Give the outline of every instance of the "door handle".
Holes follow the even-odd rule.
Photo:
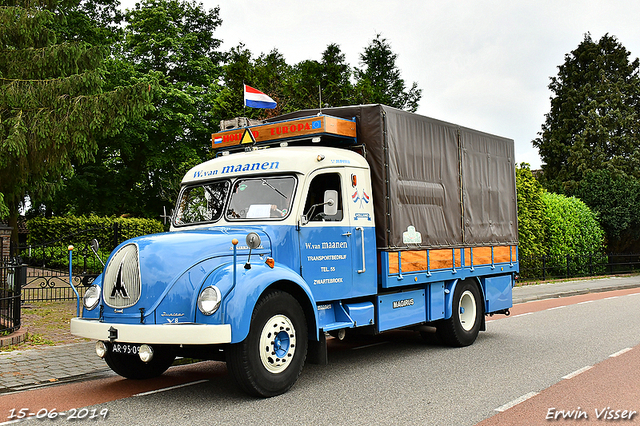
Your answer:
[[[343,236],[351,236],[352,234],[351,232],[347,232],[343,234],[341,235]]]
[[[362,273],[366,272],[365,255],[365,247],[364,228],[359,226],[354,229],[362,231],[361,232],[362,248],[362,264],[363,268],[362,269],[357,271],[359,274]]]

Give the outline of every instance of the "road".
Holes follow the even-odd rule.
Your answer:
[[[0,420],[5,421],[12,411],[27,408],[32,412],[61,412],[88,407],[85,422],[136,425],[163,424],[219,424],[250,425],[263,423],[330,425],[410,424],[431,425],[531,425],[557,423],[607,423],[603,416],[622,416],[623,410],[640,412],[640,299],[640,289],[633,289],[525,303],[514,307],[512,316],[492,319],[473,346],[457,349],[443,347],[434,336],[424,342],[417,333],[406,331],[392,332],[364,340],[331,342],[328,366],[306,365],[298,382],[287,394],[269,399],[254,399],[243,394],[230,379],[223,363],[209,362],[173,367],[161,378],[147,381],[131,381],[114,376],[0,396]],[[571,411],[581,419],[547,420],[548,414]],[[638,424],[640,416],[636,413],[631,420],[614,420],[618,422]],[[105,421],[99,414],[105,408],[109,412]],[[66,418],[58,418],[58,423],[68,422]]]

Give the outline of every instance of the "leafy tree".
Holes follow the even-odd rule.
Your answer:
[[[261,54],[255,61],[253,74],[255,84],[263,91],[273,98],[277,103],[277,108],[269,110],[263,110],[261,114],[263,118],[269,118],[293,110],[290,105],[291,101],[289,86],[289,82],[291,78],[292,68],[286,61],[283,55],[276,49],[274,49],[267,54]]]
[[[149,107],[149,81],[133,85],[129,82],[105,91],[105,49],[79,41],[58,43],[56,30],[65,24],[65,16],[56,2],[40,3],[25,1],[24,8],[21,2],[3,2],[0,11],[0,190],[4,195],[16,241],[18,207],[27,194],[34,200],[50,200],[53,194],[73,172],[72,162],[83,163],[91,160],[97,149],[97,138],[118,133],[128,119],[142,115]]]
[[[9,215],[9,211],[5,203],[4,202],[4,196],[1,192],[0,195],[0,219]]]
[[[548,192],[544,192],[541,197],[545,207],[544,212],[545,242],[546,254],[553,256],[559,256],[597,253],[601,252],[604,246],[604,233],[597,220],[597,215],[588,208],[583,202],[576,198]]]
[[[217,118],[212,112],[219,87],[219,63],[223,56],[218,50],[221,42],[212,35],[221,22],[218,8],[207,9],[194,1],[164,0],[143,0],[126,13],[124,32],[125,37],[118,54],[110,63],[110,84],[116,85],[126,81],[156,77],[159,83],[152,92],[155,109],[139,119],[130,121],[124,131],[117,136],[101,140],[99,152],[94,162],[77,168],[76,178],[68,182],[65,192],[58,198],[56,208],[60,212],[107,215],[128,213],[150,217],[158,216],[164,207],[171,208],[176,198],[180,182],[187,170],[204,159],[210,146],[210,135],[217,126]]]
[[[320,107],[320,99],[322,103],[322,107],[350,105],[354,103],[354,89],[350,80],[352,73],[350,66],[346,64],[344,55],[337,44],[329,44],[323,53],[321,61],[309,60],[303,61],[294,66],[289,89],[291,100],[287,106],[287,112],[303,109],[313,109]]]
[[[356,90],[359,102],[364,104],[371,103],[380,103],[413,112],[417,110],[422,90],[417,88],[417,83],[413,83],[411,87],[407,92],[404,79],[400,78],[400,71],[396,65],[397,54],[393,53],[389,42],[378,34],[360,56],[360,61],[363,68],[355,70],[356,84]]]
[[[603,169],[587,172],[574,191],[574,195],[583,201],[597,214],[607,238],[609,252],[617,253],[636,250],[640,242],[640,217],[638,213],[640,209],[640,182],[635,178],[622,174],[614,174],[608,170]]]
[[[522,257],[539,256],[545,254],[545,225],[544,221],[545,205],[543,201],[543,196],[544,190],[540,184],[533,175],[528,164],[522,163],[516,170],[518,218],[519,254]]]
[[[549,86],[554,95],[551,100],[551,110],[546,116],[540,136],[532,142],[538,149],[543,162],[543,184],[548,189],[562,192],[575,186],[587,172],[603,168],[640,178],[640,97],[639,60],[629,61],[630,54],[613,36],[605,35],[596,43],[588,33],[575,51],[565,56],[565,62],[560,66],[557,77],[553,77]]]
[[[223,87],[219,94],[216,105],[216,114],[223,118],[242,116],[262,119],[297,110],[316,108],[320,105],[319,88],[322,89],[322,104],[333,106],[349,105],[353,102],[353,88],[350,81],[351,69],[345,62],[345,57],[336,44],[330,44],[323,53],[321,61],[305,60],[292,66],[288,64],[282,55],[275,49],[254,59],[251,53],[242,43],[230,50],[223,73]],[[279,104],[275,110],[243,109],[243,83],[253,86],[266,93]]]

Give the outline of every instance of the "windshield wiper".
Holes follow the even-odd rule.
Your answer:
[[[261,178],[262,184],[267,186],[274,190],[276,192],[284,198],[287,199],[289,198],[283,193],[263,178]]]

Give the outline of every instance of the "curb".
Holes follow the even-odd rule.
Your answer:
[[[9,335],[4,337],[0,337],[0,348],[2,347],[20,344],[23,343],[28,335],[28,331],[16,331]]]
[[[517,304],[540,300],[567,297],[592,293],[597,293],[636,288],[640,287],[640,284],[632,284],[622,285],[607,287],[601,287],[582,289],[563,292],[551,293],[519,297],[513,297],[513,305]]]

